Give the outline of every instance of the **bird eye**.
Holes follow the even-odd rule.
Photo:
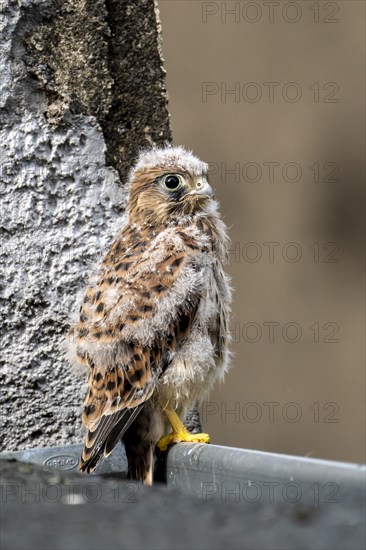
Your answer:
[[[178,174],[170,174],[165,176],[164,176],[162,180],[163,185],[166,189],[170,191],[174,191],[180,188],[183,184],[183,177]]]

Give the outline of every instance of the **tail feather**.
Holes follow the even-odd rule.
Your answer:
[[[141,410],[142,405],[132,409],[124,409],[113,414],[104,416],[102,418],[94,430],[89,430],[86,439],[81,456],[79,467],[80,471],[89,473],[93,472],[102,458],[108,456],[112,451],[118,441],[129,427]]]
[[[127,420],[123,418],[118,422],[110,433],[106,441],[104,452],[104,456],[107,457],[112,451],[118,441],[123,435],[127,429],[128,429],[139,413],[142,407],[143,406],[139,406],[134,409],[129,411],[129,417]]]

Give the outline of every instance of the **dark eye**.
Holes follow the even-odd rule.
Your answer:
[[[168,174],[162,178],[162,183],[163,187],[167,189],[167,190],[174,191],[180,188],[183,184],[183,179],[181,175],[177,174]]]

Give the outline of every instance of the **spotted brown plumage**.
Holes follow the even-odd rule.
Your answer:
[[[166,416],[173,427],[172,437],[164,438],[163,447],[174,441],[186,439],[174,412],[182,418],[190,405],[203,399],[216,380],[221,379],[229,366],[228,323],[231,295],[228,278],[223,269],[227,256],[228,239],[207,179],[208,166],[183,148],[167,147],[143,152],[131,172],[127,223],[118,235],[92,278],[81,303],[78,322],[71,330],[69,339],[77,361],[89,368],[87,393],[84,403],[83,422],[88,431],[80,465],[82,471],[93,471],[102,457],[108,455],[121,437],[125,445],[131,478],[152,482],[153,448],[167,428]],[[208,441],[204,436],[196,441]]]

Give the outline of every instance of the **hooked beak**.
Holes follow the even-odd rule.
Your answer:
[[[202,178],[198,178],[198,179],[194,181],[194,185],[193,189],[185,196],[200,196],[209,198],[214,196],[214,192],[212,188],[206,180]]]

